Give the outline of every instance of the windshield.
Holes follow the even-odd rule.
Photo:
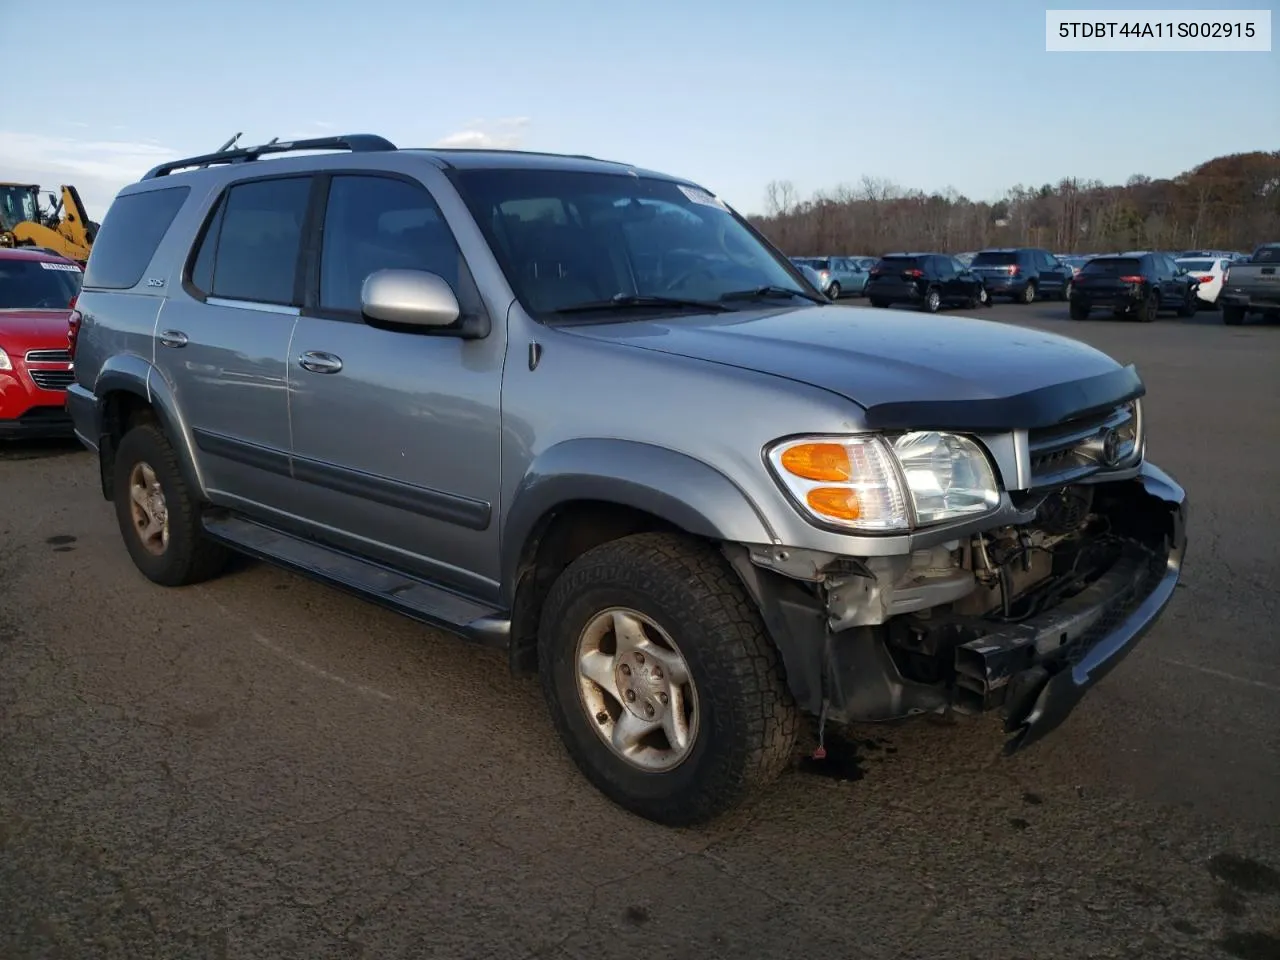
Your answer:
[[[83,275],[80,268],[73,264],[0,257],[0,309],[69,309],[72,299],[79,294]]]
[[[976,254],[971,266],[1001,266],[1016,265],[1018,261],[1016,252],[1010,251],[993,251]]]
[[[0,185],[0,227],[11,230],[19,223],[26,221],[39,222],[39,215],[36,199],[37,192],[28,186],[12,185]]]
[[[1116,276],[1137,275],[1141,274],[1141,261],[1137,259],[1123,258],[1098,258],[1089,261],[1082,269],[1082,274],[1110,276]]]
[[[760,241],[721,201],[699,189],[664,180],[624,174],[544,170],[481,169],[453,171],[451,175],[471,213],[484,232],[519,300],[535,315],[553,314],[587,304],[607,304],[621,298],[662,298],[717,303],[727,294],[768,288],[812,299],[796,268]],[[674,310],[672,305],[653,302],[647,306],[657,312]]]

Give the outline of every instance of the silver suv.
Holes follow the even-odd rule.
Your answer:
[[[1183,490],[1144,457],[1143,384],[1135,371],[1076,341],[992,322],[834,307],[814,291],[786,258],[713,193],[689,181],[586,157],[496,151],[406,150],[364,135],[236,149],[162,165],[119,194],[100,228],[71,327],[76,379],[67,400],[80,440],[99,455],[102,484],[133,562],[153,582],[175,588],[217,575],[230,549],[284,565],[436,626],[509,651],[512,669],[539,671],[557,730],[584,775],[616,803],[658,822],[687,825],[715,816],[779,773],[793,756],[802,716],[815,718],[819,745],[828,725],[947,711],[1002,713],[1013,750],[1049,732],[1154,622],[1174,592],[1185,544]]]

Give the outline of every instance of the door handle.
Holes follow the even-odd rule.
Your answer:
[[[317,351],[309,351],[299,355],[298,362],[301,367],[311,372],[329,374],[339,372],[343,366],[342,360],[333,354]]]
[[[189,341],[187,335],[181,331],[171,330],[167,330],[160,333],[159,339],[161,344],[173,348],[179,348],[185,346]]]

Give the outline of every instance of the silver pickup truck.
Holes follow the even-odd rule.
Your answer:
[[[76,378],[67,398],[79,439],[96,454],[130,559],[149,580],[173,589],[218,575],[230,549],[294,569],[406,615],[507,652],[512,670],[539,672],[553,722],[584,776],[621,806],[664,824],[696,824],[740,802],[792,761],[802,719],[823,739],[828,726],[951,711],[1001,713],[1014,750],[1049,733],[1152,626],[1175,591],[1186,542],[1184,490],[1145,457],[1144,385],[1135,369],[1071,339],[989,321],[844,308],[827,302],[746,220],[704,187],[680,178],[586,157],[485,150],[404,150],[369,134],[222,151],[161,165],[117,195],[95,243],[70,331]]]
[[[1280,242],[1259,245],[1248,260],[1231,262],[1224,277],[1222,289],[1218,299],[1224,322],[1230,325],[1241,325],[1249,313],[1257,313],[1268,319],[1280,318]]]

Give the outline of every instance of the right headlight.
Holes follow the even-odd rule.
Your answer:
[[[12,363],[7,353],[0,347],[0,371],[9,371],[13,369]]]
[[[815,436],[794,438],[771,445],[765,454],[779,482],[810,517],[822,523],[866,533],[897,532],[988,513],[999,504],[1000,493],[990,461],[979,445],[968,437],[927,430],[889,437],[879,435]]]

